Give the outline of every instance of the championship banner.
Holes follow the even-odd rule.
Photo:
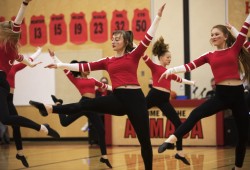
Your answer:
[[[209,146],[217,146],[216,139],[216,116],[214,115],[203,119],[196,124],[190,132],[186,134],[183,138],[183,145],[196,146],[196,145]],[[171,121],[166,118],[163,114],[159,108],[153,108],[149,110],[150,133],[151,141],[152,145],[158,145],[162,144],[165,140],[167,138],[175,131],[175,128]],[[136,134],[127,116],[112,116],[112,145],[139,145],[138,138],[137,140]],[[176,110],[182,122],[183,122],[187,119],[194,107],[175,107]]]
[[[45,22],[45,17],[42,15],[38,16],[32,16],[31,19],[29,27],[29,31],[30,35],[29,36],[30,40],[30,44],[34,46],[42,46],[47,43],[47,28]]]
[[[84,12],[83,14],[82,12],[79,13],[73,13],[71,14],[70,27],[70,42],[74,43],[75,44],[81,44],[87,41],[87,34],[88,30],[87,29],[87,25]]]
[[[129,29],[129,22],[127,16],[127,11],[125,10],[120,11],[116,10],[115,11],[114,10],[112,14],[111,27],[111,36],[112,38],[112,33],[116,30],[123,30],[128,31]]]
[[[134,15],[132,21],[132,30],[134,34],[134,38],[135,40],[139,40],[139,41],[143,39],[147,31],[151,24],[150,22],[149,11],[148,9],[142,9],[144,10],[136,9],[134,11]]]
[[[50,34],[49,32],[50,38],[50,43],[54,45],[61,45],[67,42],[67,30],[66,23],[64,18],[64,14],[60,14],[58,15],[54,14],[50,16],[50,20],[51,18],[49,26]]]
[[[108,33],[107,16],[106,12],[102,11],[100,12],[92,12],[92,18],[90,24],[90,40],[96,43],[102,43],[108,40]]]

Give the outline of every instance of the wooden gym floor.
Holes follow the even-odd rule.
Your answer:
[[[99,163],[100,155],[100,151],[98,145],[90,145],[85,141],[23,141],[24,148],[24,152],[30,165],[29,170],[100,170],[109,169],[106,165]],[[153,147],[154,156],[153,165],[153,170],[231,170],[234,164],[234,147],[184,147],[185,153],[191,164],[192,165],[188,166],[179,161],[174,158],[175,151],[166,151],[160,155],[157,152],[158,147]],[[140,156],[140,147],[136,146],[113,146],[108,148],[108,156],[114,170],[144,170],[143,162]],[[0,170],[12,170],[27,169],[22,165],[20,161],[15,158],[16,152],[13,140],[10,145],[0,145]],[[244,170],[250,170],[250,148],[248,148],[245,159]]]

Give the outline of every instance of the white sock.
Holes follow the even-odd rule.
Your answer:
[[[165,142],[170,143],[174,143],[178,140],[177,139],[174,135],[170,135],[170,136]]]
[[[88,123],[89,122],[85,123],[83,127],[81,128],[81,132],[82,131],[86,132],[88,129]]]
[[[177,154],[182,157],[184,157],[184,154],[182,150],[178,150],[180,151],[177,151]]]
[[[42,125],[41,126],[40,131],[45,132],[43,133],[48,134],[48,130],[46,126]]]
[[[17,150],[17,154],[20,156],[23,156],[23,152],[22,151],[24,150]]]
[[[101,157],[104,159],[108,159],[107,155],[102,155]]]

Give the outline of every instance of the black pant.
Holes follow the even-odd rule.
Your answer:
[[[99,113],[91,112],[80,112],[76,114],[71,114],[67,115],[63,114],[59,114],[60,121],[61,125],[65,127],[69,125],[79,118],[83,116],[86,116],[91,122],[96,129],[97,131],[99,142],[100,147],[102,155],[106,155],[107,153],[106,148],[105,135],[105,131],[103,122],[101,118],[98,114]],[[84,97],[83,96],[79,102],[83,102],[91,98]]]
[[[215,97],[211,98],[201,105],[193,110],[187,120],[175,131],[174,135],[180,140],[184,135],[190,131],[197,122],[203,118],[213,115],[217,113],[222,110],[231,109],[236,125],[238,133],[238,141],[235,152],[236,154],[235,165],[242,168],[243,164],[247,145],[248,137],[249,115],[245,99],[244,98],[244,90],[243,86],[230,86],[216,85],[216,90]]]
[[[7,99],[10,91],[10,88],[8,83],[6,80],[6,75],[4,72],[0,71],[0,120],[3,124],[8,125],[16,126],[20,126],[34,129],[35,130],[39,131],[41,126],[38,124],[24,117],[16,115],[11,115],[13,110],[15,110],[15,106],[14,105],[9,103]]]
[[[141,145],[141,152],[145,167],[146,170],[152,170],[152,161],[153,155],[151,143],[150,139],[149,126],[149,118],[144,95],[141,89],[115,89],[113,93],[110,95],[96,98],[87,100],[86,101],[72,104],[53,106],[53,112],[63,114],[72,113],[70,114],[78,113],[84,111],[91,111],[101,113],[106,113],[114,115],[121,116],[127,114],[128,117],[137,135],[139,141]]]
[[[161,110],[164,115],[174,124],[176,130],[181,124],[181,121],[177,113],[169,101],[170,93],[161,91],[154,88],[151,88],[151,89],[146,97],[146,100],[148,109],[149,109],[156,106],[157,107]],[[176,142],[177,150],[182,150],[182,139],[181,139]]]
[[[13,132],[13,136],[15,143],[16,148],[17,150],[21,150],[23,149],[22,145],[22,141],[20,129],[20,126],[13,126],[15,125],[12,126]],[[13,94],[9,93],[7,100],[8,100],[9,111],[10,115],[16,115],[17,117],[18,113],[13,103]]]

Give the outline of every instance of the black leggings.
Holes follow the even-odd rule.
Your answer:
[[[41,126],[38,124],[24,117],[13,114],[12,111],[16,109],[15,108],[12,101],[12,104],[9,103],[7,99],[10,91],[10,88],[8,83],[6,80],[6,75],[4,72],[0,71],[0,120],[3,124],[8,125],[16,126],[20,126],[34,129],[35,130],[39,131]]]
[[[106,113],[114,115],[121,116],[127,114],[128,117],[136,133],[141,146],[141,152],[144,164],[146,170],[152,170],[152,163],[153,155],[151,143],[150,139],[149,126],[149,117],[147,109],[144,95],[141,89],[115,89],[111,95],[96,98],[87,100],[83,102],[76,103],[64,105],[53,106],[53,112],[63,114],[72,113],[70,114],[78,113],[84,111],[91,111],[101,113]]]
[[[16,148],[17,150],[21,150],[23,149],[22,145],[22,141],[20,129],[20,126],[16,126],[14,125],[12,126],[13,132],[13,136],[15,143]],[[16,115],[17,117],[18,113],[13,103],[13,94],[9,93],[8,97],[7,98],[8,102],[9,110],[10,115]]]
[[[85,116],[88,118],[95,128],[98,134],[99,142],[100,147],[102,155],[106,155],[107,153],[106,148],[105,135],[105,131],[103,122],[101,118],[98,114],[99,113],[91,112],[79,112],[81,113],[65,115],[66,114],[59,114],[60,121],[61,125],[65,127],[69,125],[79,118],[83,116]],[[83,97],[82,97],[80,101],[81,102],[83,102],[91,98]]]
[[[238,167],[242,167],[243,165],[246,149],[248,140],[248,136],[249,116],[247,106],[244,97],[244,90],[243,86],[230,86],[216,85],[216,90],[215,97],[208,100],[192,111],[186,121],[175,131],[174,135],[179,139],[180,139],[193,128],[196,123],[203,118],[213,115],[217,113],[222,110],[231,109],[236,125],[238,133],[238,141],[235,152],[236,156],[235,161],[235,165]]]
[[[149,109],[156,106],[157,107],[161,110],[164,115],[174,124],[176,130],[181,124],[181,121],[178,115],[178,114],[169,101],[170,93],[161,91],[154,88],[151,88],[151,89],[146,97],[146,100],[148,109]],[[182,150],[182,139],[181,139],[176,142],[177,149],[178,151]]]

